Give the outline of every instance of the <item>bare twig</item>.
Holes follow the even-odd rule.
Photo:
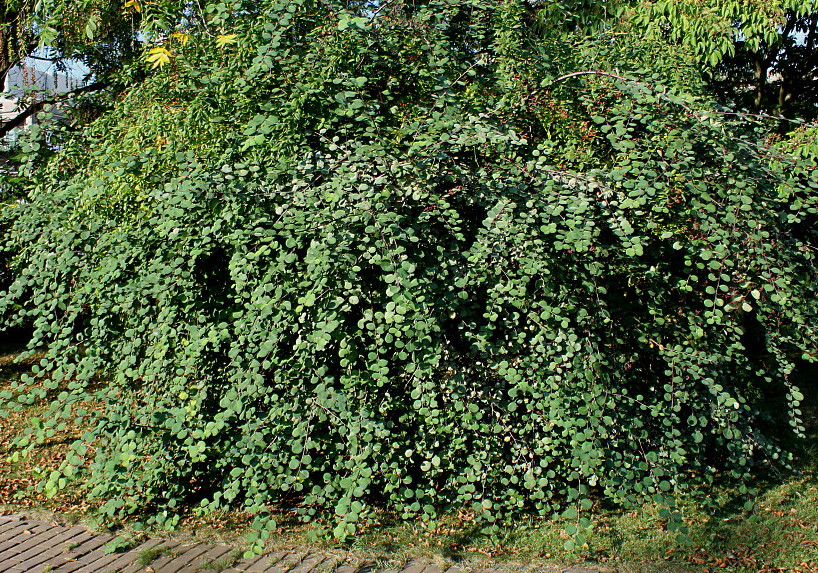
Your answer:
[[[373,12],[369,19],[371,21],[385,8],[391,4],[394,0],[386,0]]]
[[[567,74],[555,79],[554,81],[557,82],[573,77],[588,75],[598,75],[610,77],[621,80],[630,82],[634,82],[634,80],[629,78],[608,72],[603,71],[599,70],[591,70],[585,71],[575,72]]]

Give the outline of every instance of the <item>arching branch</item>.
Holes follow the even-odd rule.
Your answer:
[[[106,82],[100,81],[77,89],[72,91],[62,93],[55,97],[47,98],[33,102],[16,116],[10,120],[0,125],[0,138],[6,135],[14,129],[23,125],[28,118],[42,110],[47,105],[61,103],[68,100],[77,95],[90,92],[102,90],[110,85]]]

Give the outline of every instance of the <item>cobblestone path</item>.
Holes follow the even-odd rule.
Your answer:
[[[239,552],[230,546],[198,543],[183,543],[170,540],[151,539],[124,553],[110,554],[105,552],[105,547],[115,536],[92,532],[81,526],[65,526],[13,516],[0,516],[0,573],[261,573],[494,573],[523,571],[527,573],[600,573],[594,570],[579,568],[537,567],[506,568],[493,570],[476,570],[441,566],[429,560],[412,560],[401,569],[380,569],[373,563],[353,563],[339,557],[309,552],[283,551],[246,560],[238,558]]]

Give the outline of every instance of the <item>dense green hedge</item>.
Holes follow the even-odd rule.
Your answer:
[[[195,26],[190,41],[167,40],[172,59],[34,175],[28,203],[16,206],[7,250],[19,253],[17,280],[0,300],[9,322],[32,320],[36,330],[32,346],[48,349],[17,401],[32,401],[49,387],[61,390],[40,433],[44,437],[88,400],[102,405],[87,412],[94,422],[63,468],[44,483],[50,493],[89,460],[88,486],[110,516],[145,512],[172,526],[180,505],[265,512],[270,506],[293,505],[305,519],[333,514],[342,537],[382,506],[404,516],[433,516],[464,506],[489,523],[521,512],[578,514],[603,497],[628,506],[649,497],[662,502],[719,472],[743,483],[760,463],[784,457],[779,441],[799,429],[799,392],[787,381],[794,359],[815,357],[816,291],[814,260],[817,175],[795,158],[768,150],[761,125],[718,113],[683,80],[696,74],[684,58],[620,36],[555,35],[537,28],[524,4],[515,2],[434,2],[420,7],[397,2],[373,17],[309,0],[246,3],[242,12],[212,12],[209,26],[239,40],[219,43]],[[618,73],[558,77],[605,63]]]

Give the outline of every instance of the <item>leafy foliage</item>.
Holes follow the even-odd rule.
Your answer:
[[[122,63],[141,51],[140,42],[135,38],[141,23],[139,18],[128,17],[122,11],[122,3],[103,0],[7,0],[0,8],[0,71],[4,77],[9,67],[36,53],[38,59],[47,60],[62,69],[67,61],[81,62],[100,78],[109,76],[121,68]]]
[[[632,21],[651,36],[663,38],[686,47],[706,66],[711,86],[721,101],[732,107],[757,112],[780,114],[790,118],[815,119],[818,99],[818,4],[813,0],[788,0],[769,2],[765,0],[739,1],[710,0],[706,1],[651,0],[632,11]],[[785,132],[792,127],[784,123]]]
[[[583,515],[597,498],[633,506],[647,497],[665,505],[669,528],[680,524],[672,496],[721,475],[745,483],[758,464],[787,461],[780,440],[801,431],[799,390],[788,380],[795,359],[815,357],[816,289],[814,261],[817,173],[793,154],[758,143],[768,127],[734,116],[720,116],[708,100],[683,88],[693,60],[630,37],[572,32],[542,36],[537,12],[524,2],[398,2],[356,7],[305,0],[209,3],[201,14],[148,39],[174,56],[34,174],[28,201],[11,208],[12,230],[6,248],[17,255],[17,279],[0,300],[9,323],[34,321],[33,347],[46,347],[46,356],[19,388],[5,397],[11,408],[38,398],[44,386],[60,392],[40,433],[47,436],[62,415],[91,415],[96,421],[67,462],[43,486],[53,492],[88,462],[88,487],[110,516],[147,512],[159,525],[174,526],[181,504],[207,511],[233,506],[259,514],[259,531],[271,506],[292,505],[304,521],[334,513],[336,537],[348,536],[380,506],[407,518],[466,508],[487,524],[524,512],[562,512],[578,545],[591,524]],[[617,73],[597,71],[606,62],[616,63]]]

